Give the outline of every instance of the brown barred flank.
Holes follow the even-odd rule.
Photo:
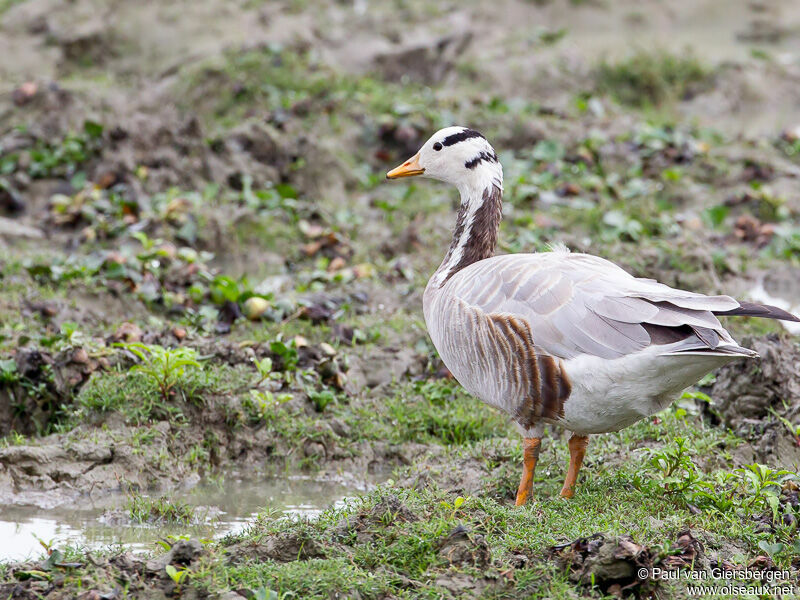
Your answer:
[[[570,395],[572,390],[572,385],[569,377],[565,370],[563,361],[559,359],[558,361],[559,365],[559,370],[560,376],[558,380],[559,385],[558,390],[558,395],[561,402],[561,408],[559,413],[559,417],[563,417],[563,404]]]
[[[530,328],[524,320],[508,315],[487,315],[490,338],[497,348],[496,357],[511,367],[518,389],[528,391],[515,411],[514,417],[523,427],[530,428],[541,419],[555,419],[564,416],[564,405],[571,392],[571,383],[564,369],[563,361],[546,354],[537,354]]]
[[[542,405],[541,415],[545,418],[554,419],[552,418],[563,416],[563,400],[559,394],[561,375],[561,370],[555,358],[549,355],[537,355],[537,362],[542,383],[540,390],[539,400]]]

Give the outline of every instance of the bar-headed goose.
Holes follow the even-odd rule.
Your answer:
[[[778,308],[737,301],[729,296],[709,296],[671,288],[650,279],[637,279],[606,259],[559,249],[544,253],[493,256],[502,212],[502,168],[491,145],[479,132],[463,127],[449,127],[436,132],[411,159],[386,174],[389,179],[420,175],[447,182],[459,188],[461,202],[450,247],[428,284],[423,297],[424,316],[431,338],[447,368],[471,394],[511,415],[524,439],[524,468],[515,504],[524,504],[532,490],[532,481],[545,423],[560,425],[574,433],[569,440],[570,462],[561,496],[572,497],[590,434],[617,431],[667,407],[678,393],[708,372],[736,358],[757,356],[755,352],[739,346],[717,320],[717,315],[744,315],[798,321],[796,317]]]

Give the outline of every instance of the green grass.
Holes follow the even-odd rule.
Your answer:
[[[699,90],[708,80],[711,74],[711,70],[692,55],[678,55],[663,51],[651,51],[639,50],[626,59],[615,63],[603,61],[595,69],[596,86],[599,92],[609,94],[620,103],[637,107],[656,106],[669,101],[681,100]]]
[[[358,438],[370,440],[385,440],[397,444],[405,442],[430,443],[448,446],[461,446],[480,440],[503,436],[510,430],[509,420],[495,410],[469,395],[452,380],[431,380],[395,386],[391,393],[375,398],[366,398],[351,406],[338,406],[333,414],[343,419],[353,430]]]
[[[119,413],[126,423],[136,425],[164,419],[184,420],[188,414],[202,409],[211,398],[240,392],[256,379],[255,369],[215,364],[187,371],[171,379],[168,394],[164,395],[158,379],[140,370],[119,368],[95,373],[83,387],[77,397],[66,427],[77,425],[86,419],[102,421],[105,417],[113,413]]]
[[[183,524],[187,525],[195,523],[197,519],[194,508],[183,502],[172,500],[164,496],[153,498],[136,494],[131,494],[128,499],[125,508],[132,522],[142,524]]]
[[[473,535],[484,536],[491,556],[491,572],[515,571],[512,586],[496,579],[490,597],[514,597],[523,592],[535,597],[564,597],[567,586],[566,575],[545,559],[549,547],[601,532],[610,537],[627,534],[662,558],[672,553],[677,532],[689,522],[711,551],[728,539],[747,545],[752,553],[758,552],[758,543],[764,536],[754,522],[707,510],[696,516],[687,506],[676,506],[671,496],[638,489],[630,483],[643,468],[642,457],[634,455],[626,462],[609,469],[595,463],[585,475],[575,499],[567,502],[537,483],[532,504],[521,509],[483,495],[469,498],[456,510],[452,509],[455,497],[433,486],[415,490],[396,487],[391,481],[342,509],[330,510],[315,522],[261,521],[245,534],[224,539],[223,546],[260,544],[276,535],[294,535],[312,545],[326,557],[288,562],[244,560],[225,572],[230,585],[269,586],[279,592],[297,592],[309,597],[323,597],[347,589],[357,589],[371,598],[389,591],[399,597],[435,598],[443,591],[437,583],[453,571],[439,550],[443,539],[458,526],[466,526]],[[479,578],[486,575],[485,565],[465,564],[457,570]],[[512,566],[517,555],[532,557],[528,565],[521,569]],[[789,555],[774,557],[786,566]]]
[[[226,539],[223,544],[258,543],[276,534],[302,530],[302,536],[322,548],[326,558],[286,563],[274,562],[245,562],[226,574],[237,584],[269,585],[278,591],[299,591],[313,597],[330,595],[349,586],[375,596],[388,590],[400,597],[435,597],[443,591],[437,587],[438,578],[450,571],[438,551],[441,540],[459,524],[486,538],[494,569],[501,572],[509,567],[514,556],[519,554],[534,557],[528,567],[516,571],[515,586],[494,591],[498,597],[511,597],[524,591],[534,597],[565,597],[567,578],[544,559],[548,547],[601,532],[608,536],[629,535],[661,557],[671,554],[677,532],[688,523],[712,551],[727,541],[746,546],[750,557],[759,552],[759,542],[772,539],[751,520],[706,507],[700,514],[674,494],[635,485],[642,476],[650,477],[656,487],[662,480],[648,468],[647,453],[625,450],[626,444],[682,433],[692,440],[691,451],[699,456],[732,444],[732,439],[718,430],[703,430],[697,421],[665,412],[659,425],[646,421],[617,436],[598,437],[598,445],[590,448],[589,462],[574,500],[565,502],[556,495],[563,471],[552,482],[549,476],[537,477],[532,504],[522,509],[513,508],[506,499],[500,503],[486,494],[468,498],[458,510],[453,510],[454,497],[434,486],[416,490],[399,488],[390,482],[343,509],[327,511],[319,520],[306,525],[283,521],[261,522],[244,535]],[[735,492],[737,510],[760,514],[764,506],[750,504],[747,489]],[[557,445],[560,465],[551,464],[546,448],[537,471],[563,470],[566,457],[561,444]],[[377,515],[371,509],[389,499],[403,505],[396,517],[382,509]],[[625,459],[608,464],[599,461],[611,446],[626,453]],[[792,554],[785,552],[773,556],[778,564],[788,565]],[[467,566],[462,571],[480,576],[486,571]],[[346,533],[348,525],[368,534]],[[410,520],[404,516],[404,510],[414,514]],[[741,562],[749,556],[730,557]],[[409,580],[416,583],[409,588],[404,587]],[[788,530],[773,535],[791,535]]]
[[[508,430],[508,420],[495,410],[467,394],[452,380],[447,381],[428,381],[415,384],[411,390],[405,389],[386,402],[384,414],[394,430],[389,436],[399,441],[432,442],[447,445],[461,445],[483,439],[504,435]]]
[[[761,526],[772,513],[777,484],[787,476],[757,466],[737,468],[732,456],[740,440],[722,429],[707,426],[688,397],[674,407],[613,435],[593,436],[574,500],[566,501],[557,496],[568,462],[564,440],[545,438],[530,503],[524,508],[513,507],[513,497],[520,474],[521,451],[518,436],[496,412],[472,401],[448,381],[432,380],[399,386],[381,411],[367,408],[352,438],[423,442],[441,449],[396,473],[398,483],[392,480],[313,521],[295,521],[264,513],[245,531],[208,546],[202,559],[192,564],[184,584],[204,593],[226,589],[267,590],[317,599],[356,590],[363,597],[440,598],[458,572],[484,582],[483,596],[491,598],[568,598],[576,590],[569,571],[554,559],[550,547],[599,533],[609,540],[628,534],[658,561],[675,552],[678,533],[689,526],[709,554],[744,565],[767,549],[778,567],[787,569],[793,559],[797,524],[774,522],[768,529]],[[191,524],[196,518],[191,508],[181,502],[133,495],[126,507],[133,521]],[[265,424],[289,441],[315,432],[315,421],[279,406]],[[442,544],[460,526],[469,530],[465,562],[451,564]],[[477,494],[449,491],[438,482],[457,482],[464,467],[466,472],[482,472]],[[682,582],[659,585],[665,597],[683,597]],[[325,408],[344,416],[354,408],[346,400]],[[269,557],[276,540],[289,545],[282,558]],[[598,582],[596,588],[582,587],[581,593],[600,596],[608,583]],[[781,500],[779,511],[793,510]],[[148,445],[144,429],[140,441]]]
[[[202,114],[208,115],[219,125],[226,127],[241,121],[243,115],[255,106],[262,111],[288,110],[298,112],[300,117],[307,120],[321,107],[325,120],[338,129],[341,119],[351,119],[350,108],[359,106],[359,112],[373,117],[414,112],[419,116],[435,114],[430,108],[433,98],[430,90],[423,85],[397,84],[368,77],[355,77],[341,73],[313,57],[311,53],[291,47],[271,46],[252,50],[227,52],[221,59],[187,69],[178,88]]]

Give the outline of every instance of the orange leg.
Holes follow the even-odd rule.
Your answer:
[[[573,434],[568,443],[570,454],[570,458],[568,470],[564,484],[560,494],[563,498],[572,498],[574,495],[574,489],[580,468],[581,468],[588,442],[588,436],[582,436],[577,434]]]
[[[523,464],[523,472],[520,484],[517,493],[515,505],[520,506],[525,504],[532,491],[533,477],[540,450],[541,438],[533,437],[535,438],[523,438],[524,455]]]

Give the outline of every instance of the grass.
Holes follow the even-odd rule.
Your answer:
[[[615,63],[604,61],[595,68],[595,81],[598,92],[613,96],[620,103],[636,107],[657,106],[670,101],[683,100],[695,93],[707,83],[711,74],[711,70],[692,55],[678,55],[662,50],[651,51],[639,50],[626,59]]]
[[[165,401],[156,383],[147,375],[137,372],[130,373],[117,370],[95,375],[90,379],[78,395],[74,419],[76,423],[85,417],[93,416],[100,417],[105,414],[119,412],[129,424],[140,424],[160,419],[181,417],[183,413],[181,407],[181,403],[170,400]],[[182,381],[182,386],[178,388],[183,398],[200,397],[194,395],[202,383],[202,379],[194,378]]]
[[[524,593],[534,597],[564,597],[569,575],[556,569],[556,565],[545,560],[549,547],[601,532],[608,537],[627,534],[663,559],[673,552],[677,532],[688,522],[712,552],[725,540],[736,540],[756,552],[763,537],[755,523],[746,518],[731,518],[723,512],[709,510],[697,515],[685,506],[676,506],[670,494],[657,494],[630,484],[644,467],[642,454],[608,468],[595,463],[573,501],[566,502],[558,498],[554,489],[536,484],[533,504],[521,510],[483,495],[465,499],[455,511],[456,497],[434,486],[417,489],[399,488],[391,482],[349,504],[346,508],[327,511],[315,522],[261,521],[243,535],[227,537],[221,544],[226,547],[263,543],[275,536],[294,536],[315,547],[324,557],[289,562],[237,560],[225,574],[230,585],[269,586],[279,593],[294,592],[310,597],[325,597],[349,588],[372,598],[388,592],[399,597],[434,598],[443,593],[442,583],[455,573],[441,549],[443,540],[460,525],[485,539],[493,573],[514,572],[514,578],[492,580],[489,597],[516,597]],[[485,565],[465,563],[456,570],[477,578],[486,577]],[[520,554],[532,558],[525,567],[514,567]],[[788,565],[790,553],[775,555],[776,563]],[[741,497],[738,508],[749,507],[746,496]]]
[[[600,532],[610,536],[628,534],[639,544],[650,546],[661,558],[670,554],[677,531],[688,521],[713,552],[725,540],[736,540],[758,553],[765,534],[748,518],[730,518],[723,510],[703,510],[699,516],[686,505],[676,504],[671,494],[656,493],[631,484],[648,464],[644,454],[638,452],[623,462],[607,467],[595,462],[590,475],[585,476],[575,500],[566,502],[557,497],[557,486],[536,484],[533,504],[520,510],[483,495],[469,498],[454,512],[454,497],[434,486],[420,490],[398,488],[390,482],[343,509],[327,511],[318,521],[304,525],[280,521],[259,524],[241,536],[225,539],[222,544],[255,543],[278,533],[295,532],[323,547],[326,558],[291,562],[244,562],[226,574],[237,584],[270,585],[279,592],[298,591],[316,598],[347,589],[358,589],[371,597],[388,591],[401,597],[435,597],[443,591],[437,585],[452,570],[439,552],[442,540],[459,524],[486,538],[495,572],[503,572],[517,555],[544,557],[548,547]],[[515,570],[514,585],[500,587],[490,597],[513,597],[524,592],[533,597],[562,597],[568,585],[566,574],[536,557],[526,568]],[[356,524],[368,514],[367,535],[343,534],[343,523]],[[666,429],[694,430],[694,426],[673,415],[663,414]],[[736,495],[737,509],[759,513],[764,507],[754,507],[747,492]],[[412,513],[412,519],[372,509],[388,500],[395,503],[394,514]],[[468,564],[459,570],[475,576],[484,576],[485,570]],[[792,556],[789,552],[773,556],[778,564],[787,565]],[[648,435],[649,426],[635,426],[633,434]],[[612,437],[612,445],[624,440],[623,436]],[[550,470],[546,459],[539,470]],[[694,432],[696,440],[705,437],[699,432]],[[330,544],[332,534],[338,543]]]
[[[125,508],[132,523],[156,525],[171,524],[194,524],[197,519],[194,508],[183,502],[170,499],[165,496],[154,498],[135,494],[129,495]]]
[[[566,502],[558,497],[568,457],[564,441],[546,439],[535,478],[533,501],[522,510],[511,506],[520,471],[520,441],[496,412],[472,401],[445,379],[400,385],[380,413],[368,408],[351,434],[354,439],[387,439],[396,443],[408,441],[442,447],[435,462],[424,456],[395,476],[406,484],[390,481],[340,507],[330,509],[313,521],[283,519],[265,513],[243,532],[209,545],[200,560],[192,563],[181,585],[201,593],[242,588],[315,598],[356,591],[363,597],[440,598],[462,573],[470,581],[481,581],[485,598],[563,598],[576,588],[569,569],[553,557],[551,547],[600,533],[608,540],[628,534],[658,561],[677,552],[677,534],[688,526],[709,553],[743,565],[765,551],[779,568],[788,568],[794,559],[797,522],[775,520],[775,499],[781,514],[791,509],[779,496],[780,485],[790,476],[758,465],[736,467],[731,456],[740,441],[720,428],[709,427],[695,412],[689,396],[680,404],[617,434],[593,436],[575,499]],[[196,518],[190,506],[162,497],[131,496],[126,508],[135,522],[192,524]],[[312,432],[316,421],[277,406],[267,424],[290,441]],[[439,488],[440,474],[458,474],[465,464],[484,473],[475,494]],[[662,594],[682,597],[682,582],[658,584]],[[326,407],[338,416],[354,409],[347,401]],[[598,579],[595,589],[583,588],[583,593],[602,595],[609,583]],[[458,552],[448,547],[450,535],[462,535]],[[200,461],[203,450],[195,447],[188,453]],[[270,557],[277,551],[295,559]]]
[[[134,367],[128,370],[120,367],[108,371],[95,373],[80,391],[64,427],[73,427],[87,419],[100,421],[115,413],[121,415],[126,423],[137,425],[165,419],[184,420],[188,414],[208,405],[208,400],[218,395],[225,396],[246,389],[256,378],[252,369],[217,364],[196,368],[179,374],[175,371],[156,370],[152,372],[146,372]],[[168,385],[166,396],[163,392],[165,380]]]
[[[453,380],[419,382],[412,387],[403,389],[385,404],[383,411],[392,430],[387,436],[398,441],[432,442],[440,444],[458,446],[483,439],[500,436],[508,432],[509,422],[496,411],[488,407],[466,393]]]
[[[369,77],[354,77],[342,74],[318,60],[308,51],[274,45],[251,50],[227,52],[221,59],[188,69],[184,74],[178,89],[216,123],[224,127],[237,123],[254,107],[268,111],[299,111],[304,119],[315,112],[314,107],[325,107],[324,112],[335,116],[317,122],[339,127],[342,119],[350,119],[348,107],[354,103],[366,109],[361,113],[373,116],[392,114],[408,114],[411,108],[420,116],[432,116],[430,90],[420,85],[407,84],[403,85],[382,81]]]

